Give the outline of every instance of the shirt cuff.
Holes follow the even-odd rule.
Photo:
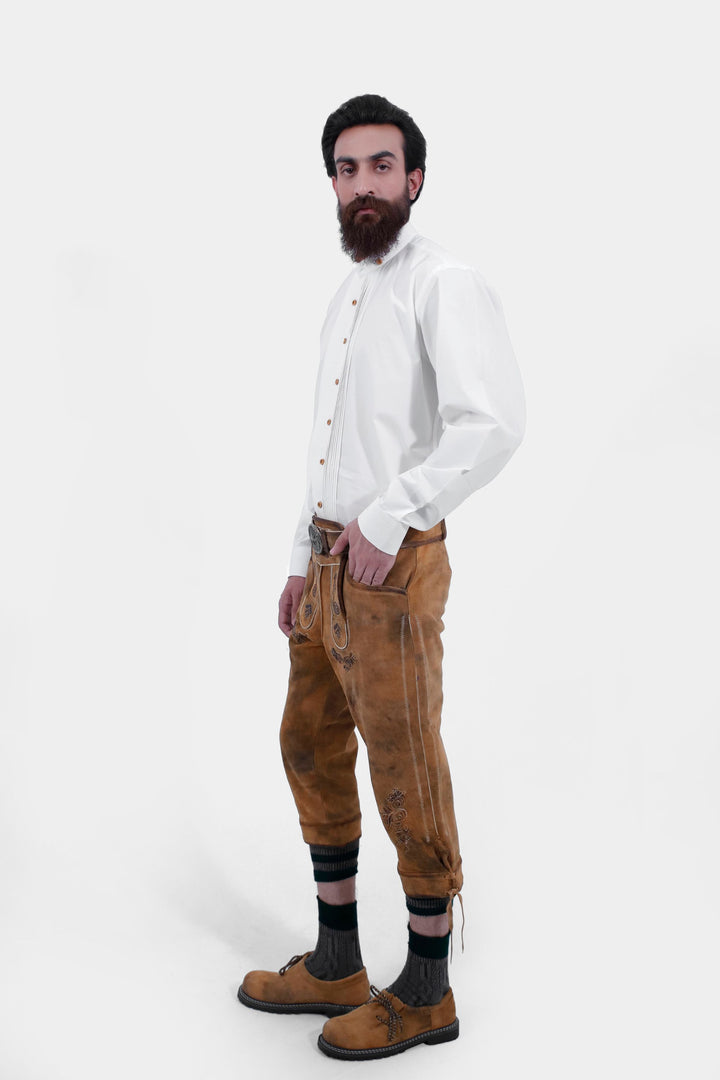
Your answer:
[[[409,527],[399,522],[385,511],[380,508],[378,498],[362,511],[357,519],[360,530],[364,537],[380,550],[392,555],[396,556]]]
[[[288,576],[299,576],[306,577],[308,572],[312,549],[309,540],[307,544],[297,547],[293,550],[288,568]]]

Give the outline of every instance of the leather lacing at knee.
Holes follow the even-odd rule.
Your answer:
[[[456,896],[460,902],[462,915],[461,932],[461,951],[464,952],[464,932],[465,920],[463,899],[462,894],[459,888],[453,887],[450,891],[447,910],[449,920],[450,940],[450,955],[451,961],[453,954],[453,910],[452,912],[453,901]]]

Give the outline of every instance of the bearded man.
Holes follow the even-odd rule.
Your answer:
[[[279,602],[279,626],[289,638],[290,675],[280,735],[283,763],[296,802],[303,839],[309,846],[317,889],[319,924],[316,948],[294,957],[278,972],[250,971],[237,994],[246,1006],[280,1013],[315,1012],[329,1016],[318,1042],[325,1054],[350,1061],[387,1056],[421,1044],[455,1039],[460,1029],[447,973],[453,901],[463,882],[449,766],[440,734],[443,615],[450,585],[445,518],[462,500],[497,476],[522,440],[526,420],[523,389],[498,296],[479,273],[416,232],[408,218],[424,184],[426,143],[409,114],[376,94],[345,101],[327,120],[322,137],[323,158],[337,198],[342,246],[354,265],[330,305],[322,332],[313,426],[307,457],[307,490],[291,552],[288,580]],[[409,916],[407,962],[398,977],[382,991],[370,986],[361,955],[355,893],[361,818],[355,775],[358,730],[366,745],[373,788],[380,815],[395,849]]]

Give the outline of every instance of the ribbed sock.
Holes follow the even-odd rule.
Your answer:
[[[400,976],[387,988],[409,1006],[435,1005],[440,1002],[449,989],[448,958],[450,934],[435,937],[418,934],[408,924],[409,942],[406,962]],[[411,913],[424,916],[443,915],[447,908],[448,899],[406,897],[407,907]]]
[[[342,979],[361,970],[363,966],[359,940],[356,902],[338,905],[326,903],[317,896],[319,925],[317,944],[312,954],[306,958],[305,964],[308,971],[316,978],[326,980]],[[310,845],[315,882],[341,881],[356,875],[359,849],[359,839],[342,846]]]
[[[314,977],[324,980],[336,980],[344,978],[361,970],[363,966],[359,940],[357,920],[357,902],[341,905],[326,904],[318,897],[319,930],[317,943],[314,951],[305,961],[306,968]]]
[[[314,880],[318,882],[328,882],[346,879],[357,874],[358,868],[359,839],[342,846],[325,846],[309,844],[310,852],[313,864]]]

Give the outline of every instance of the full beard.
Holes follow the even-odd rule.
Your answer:
[[[411,201],[407,193],[395,201],[379,199],[372,195],[357,197],[342,210],[339,203],[337,208],[342,250],[356,261],[384,256],[394,244],[401,228],[409,220]],[[373,209],[377,213],[357,215],[357,211],[362,208]]]

